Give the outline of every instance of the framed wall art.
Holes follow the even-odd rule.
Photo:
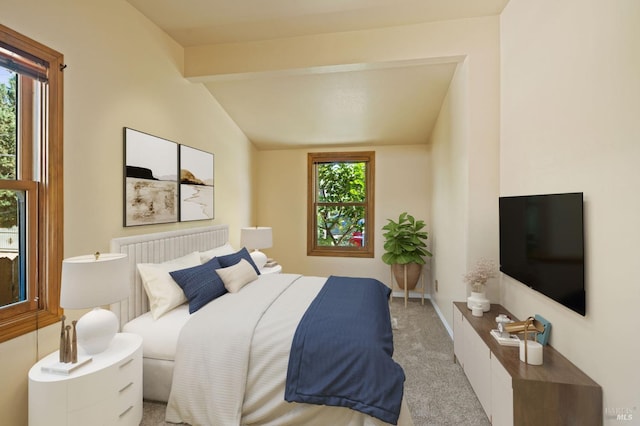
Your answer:
[[[128,128],[124,128],[125,175],[124,184],[124,226],[131,226],[177,222],[178,218],[178,198],[179,192],[177,171],[178,167],[178,144],[165,139]]]
[[[203,151],[180,144],[179,156],[180,194],[180,221],[189,221],[210,219],[214,219],[214,154]]]

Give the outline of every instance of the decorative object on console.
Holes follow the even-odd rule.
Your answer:
[[[535,365],[542,365],[542,345],[535,340],[531,342],[528,338],[529,333],[535,334],[544,332],[544,327],[542,323],[533,317],[529,317],[524,321],[512,322],[504,325],[504,331],[511,333],[523,333],[524,335],[523,341],[520,344],[520,360],[528,364]],[[532,350],[532,358],[529,360],[529,350]]]
[[[214,154],[189,147],[184,145],[180,145],[179,155],[180,161],[179,179],[180,181],[180,221],[189,221],[211,219],[215,218],[214,211]]]
[[[497,327],[499,334],[500,332],[501,337],[507,337],[508,333],[504,330],[504,325],[513,322],[509,316],[505,314],[499,314],[496,318]]]
[[[490,302],[487,298],[485,292],[471,292],[471,295],[467,299],[467,303],[468,309],[473,310],[474,306],[480,306],[484,313],[490,310]]]
[[[517,336],[513,336],[504,329],[505,324],[512,323],[513,321],[508,315],[504,314],[500,314],[496,317],[497,329],[493,329],[489,332],[499,344],[505,346],[519,346],[520,340]]]
[[[386,231],[383,235],[385,239],[384,248],[385,252],[382,257],[382,261],[391,266],[393,275],[400,288],[404,290],[405,286],[409,289],[413,289],[416,285],[422,271],[422,267],[426,262],[424,257],[431,257],[432,253],[426,249],[426,241],[428,238],[428,233],[422,230],[425,226],[424,220],[417,220],[406,212],[400,214],[397,222],[391,219],[387,219],[388,223],[381,228]]]
[[[174,142],[124,127],[125,157],[124,226],[131,226],[174,222],[178,221],[178,144]]]
[[[106,350],[119,328],[117,316],[112,312],[99,307],[119,301],[129,296],[128,267],[127,255],[118,253],[97,254],[74,257],[63,260],[60,302],[60,306],[67,309],[76,309],[95,308],[82,316],[75,326],[77,343],[87,354],[96,354]],[[72,349],[68,349],[69,354],[72,355]]]
[[[537,334],[536,338],[539,343],[544,346],[548,344],[549,337],[551,330],[551,323],[541,316],[537,314],[534,317],[534,319],[542,324],[544,331]]]
[[[524,362],[530,365],[543,365],[543,346],[536,341],[526,339],[520,341],[519,346],[519,355],[520,361]]]
[[[507,346],[518,347],[520,343],[520,339],[516,336],[512,335],[508,333],[505,333],[505,336],[496,329],[492,329],[490,332],[491,336],[502,346]]]
[[[495,277],[497,274],[497,267],[494,262],[485,259],[481,259],[476,262],[473,269],[466,273],[463,278],[466,283],[470,285],[471,289],[471,296],[468,297],[467,302],[468,309],[473,309],[474,306],[481,305],[484,312],[488,312],[490,309],[490,302],[486,296],[486,284],[489,279]]]
[[[476,317],[482,317],[483,315],[484,310],[482,304],[476,304],[472,306],[472,315]]]
[[[272,237],[272,227],[248,227],[246,228],[241,228],[241,245],[252,251],[250,253],[251,257],[258,268],[263,268],[267,261],[267,255],[258,250],[272,247],[273,242]]]
[[[544,327],[542,323],[538,320],[533,317],[529,317],[528,320],[505,323],[504,326],[504,330],[509,333],[540,333],[544,332]]]

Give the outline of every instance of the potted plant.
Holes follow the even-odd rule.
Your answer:
[[[397,222],[391,219],[387,219],[388,223],[381,228],[386,231],[383,235],[385,239],[384,248],[385,252],[382,257],[382,261],[391,266],[396,281],[401,288],[405,289],[405,274],[407,290],[415,288],[421,272],[422,267],[425,263],[425,256],[431,257],[433,254],[426,249],[426,241],[428,237],[428,233],[422,230],[425,226],[424,220],[417,220],[406,212],[400,214]]]
[[[489,279],[495,277],[497,274],[497,267],[494,262],[485,259],[481,259],[476,262],[473,268],[464,275],[463,279],[471,288],[471,295],[467,299],[467,308],[472,309],[479,306],[485,312],[490,311],[490,302],[486,296],[486,284]]]

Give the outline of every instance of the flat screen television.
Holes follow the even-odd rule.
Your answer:
[[[582,315],[586,314],[584,257],[583,193],[566,193],[560,194],[499,197],[500,271]]]

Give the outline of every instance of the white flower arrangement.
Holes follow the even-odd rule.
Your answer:
[[[489,279],[495,277],[497,274],[497,267],[495,262],[484,259],[479,259],[476,263],[472,270],[471,270],[464,275],[464,281],[469,284],[470,284],[473,292],[484,292],[484,286]]]

